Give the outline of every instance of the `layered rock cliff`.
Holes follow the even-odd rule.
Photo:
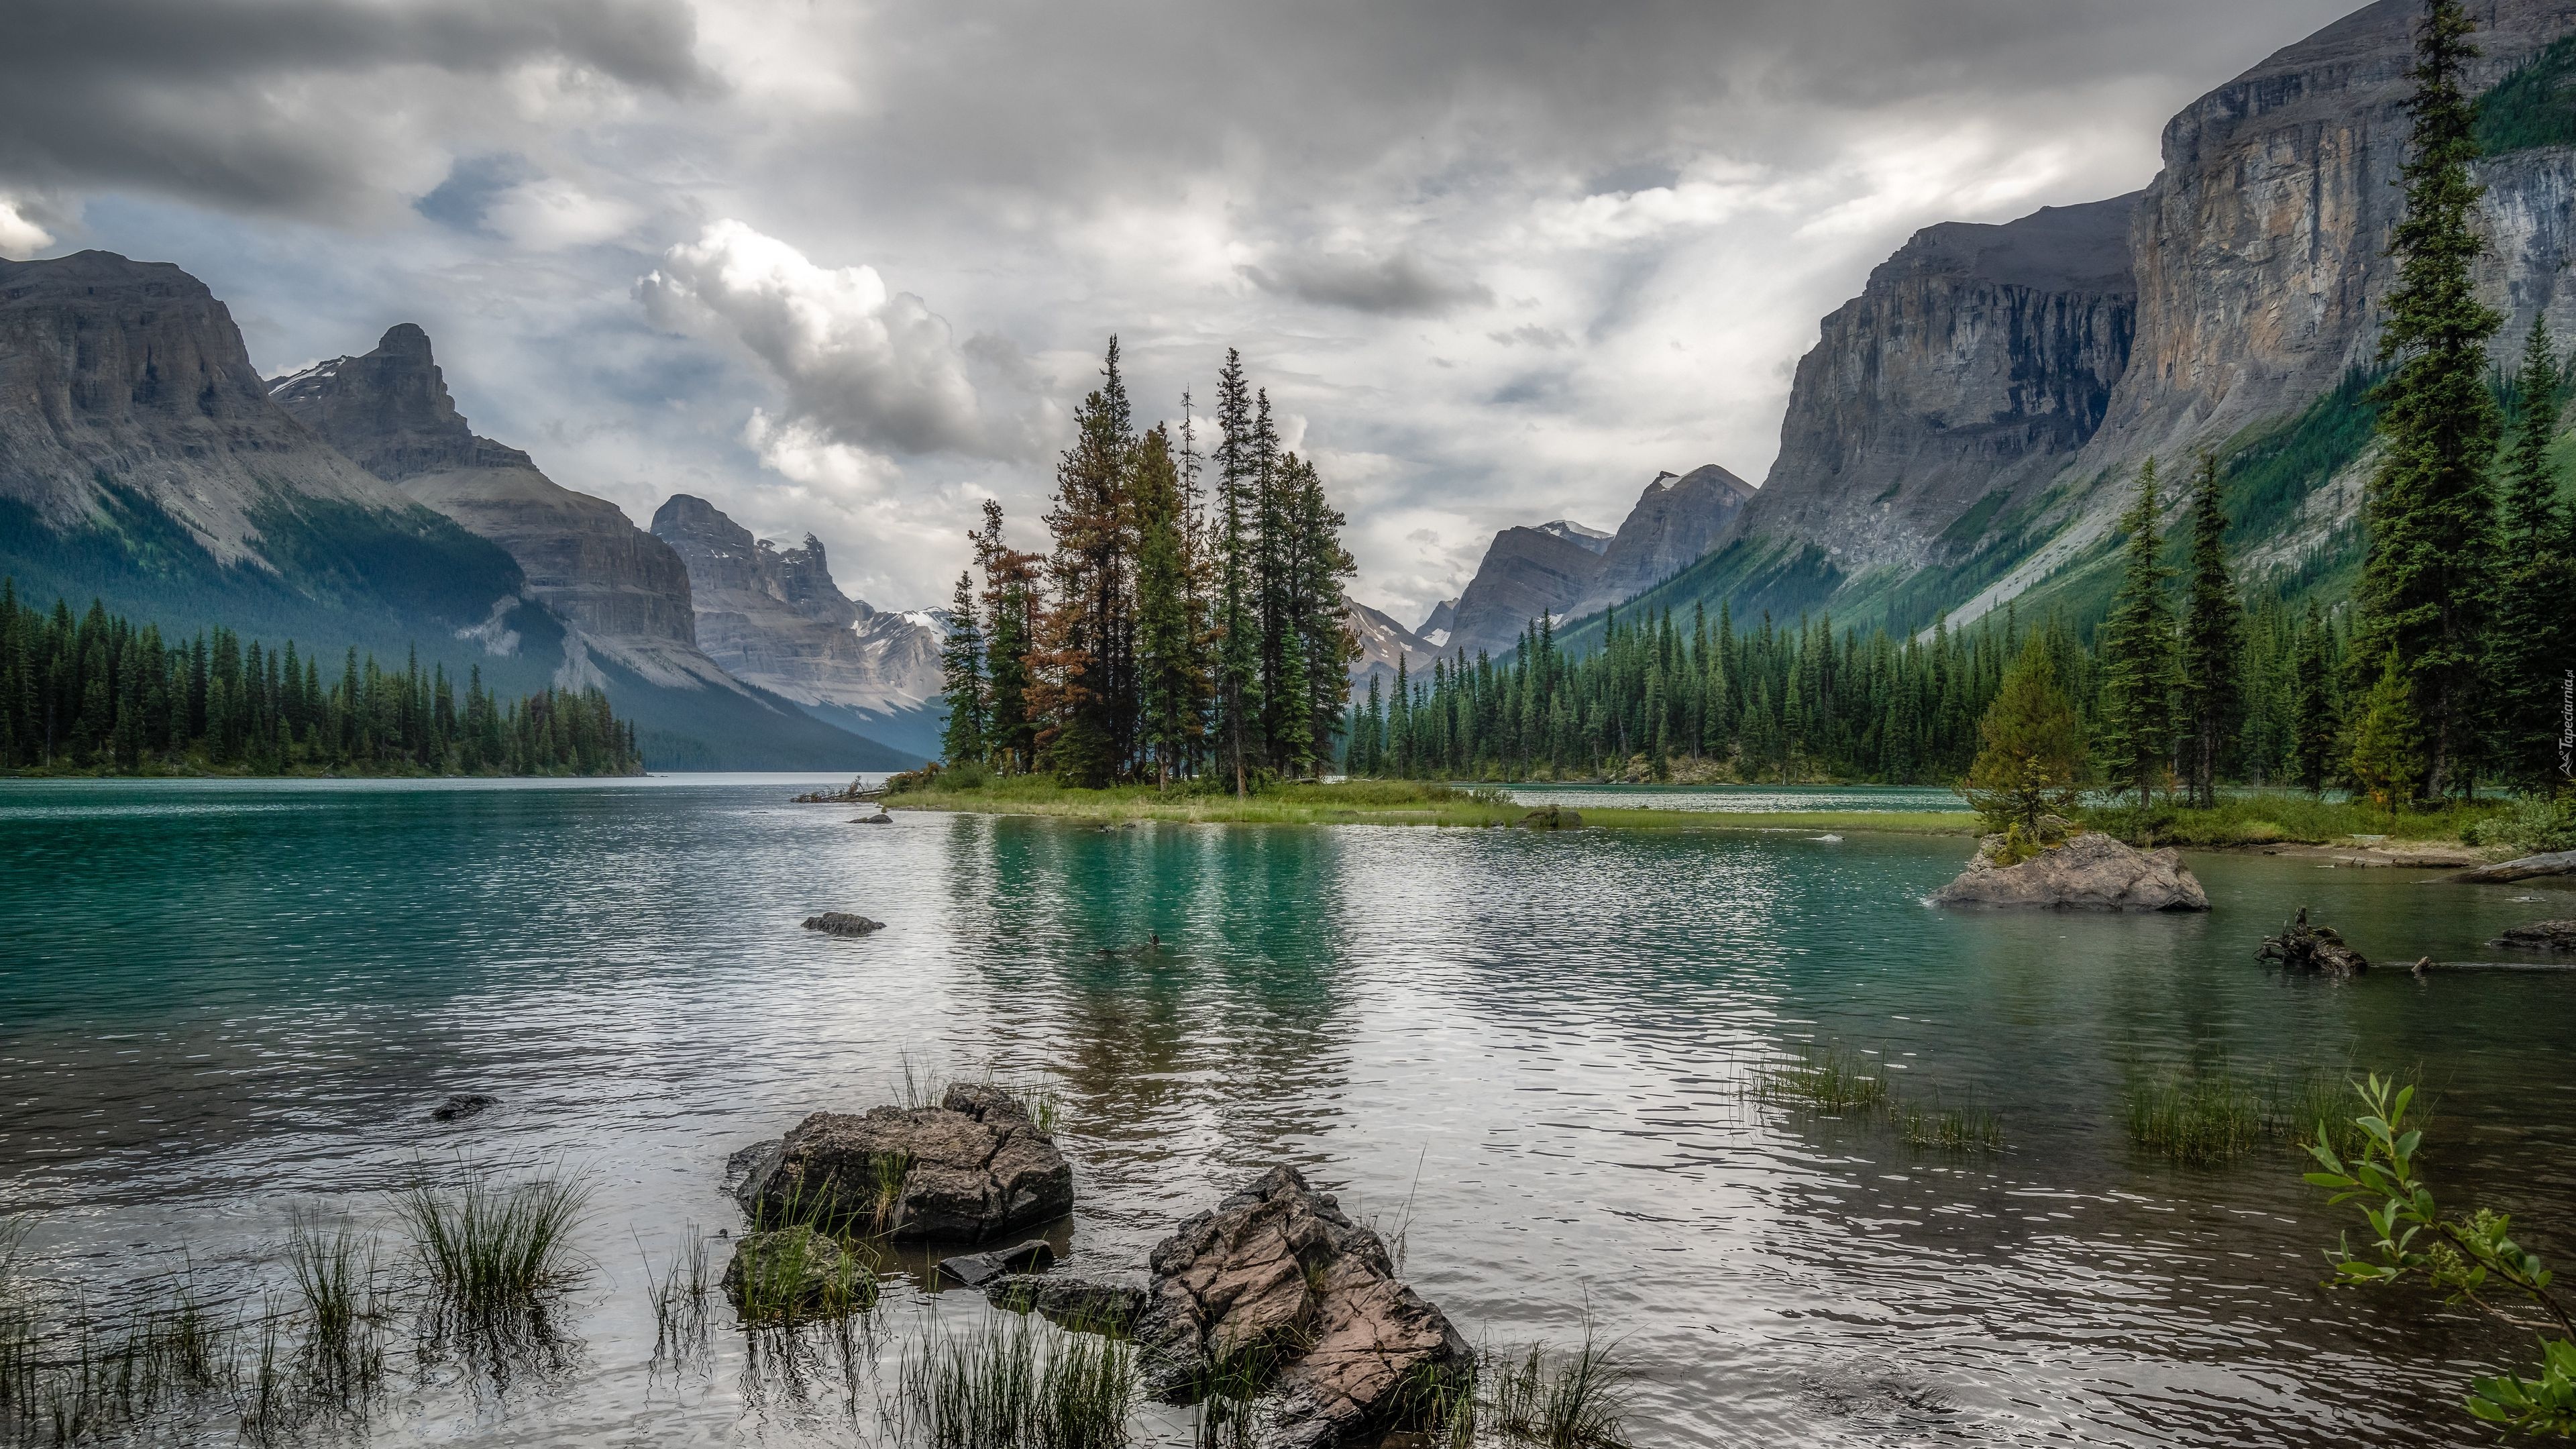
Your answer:
[[[2374,367],[2409,123],[2404,109],[2419,0],[2379,0],[2273,55],[2185,107],[2164,129],[2162,170],[2136,197],[2049,211],[2000,227],[1928,227],[1871,277],[1861,296],[1828,317],[1796,376],[1778,460],[1762,491],[1698,564],[1639,600],[1652,608],[1732,600],[1738,608],[1831,609],[1840,621],[1923,627],[1939,614],[1964,623],[2014,597],[2098,608],[2116,523],[2139,465],[2149,458],[2186,470],[2205,448],[2221,460],[2250,578],[2326,577],[2358,547],[2357,509],[2369,463],[2368,429],[2336,426],[2362,396],[2347,380]],[[2509,361],[2539,315],[2563,335],[2576,327],[2576,289],[2562,282],[2576,255],[2576,150],[2551,143],[2498,152],[2480,160],[2481,292],[2509,318],[2493,355]],[[2482,93],[2528,65],[2576,69],[2553,45],[2576,34],[2576,0],[2468,0],[2480,50],[2469,84]],[[2564,74],[2519,89],[2559,106]]]
[[[614,503],[555,485],[524,452],[476,435],[453,402],[425,331],[408,322],[389,329],[371,353],[326,361],[267,384],[268,395],[287,412],[378,478],[508,551],[524,573],[530,592],[575,630],[568,672],[579,675],[581,655],[602,654],[663,686],[737,688],[697,646],[688,572],[671,546],[634,526]]]
[[[0,502],[20,510],[0,548],[23,586],[68,562],[82,587],[130,601],[143,614],[160,616],[160,598],[190,587],[235,594],[262,576],[302,606],[425,615],[451,626],[483,618],[520,586],[509,559],[417,505],[318,439],[270,400],[227,309],[204,284],[175,266],[89,251],[59,259],[0,263]]]
[[[2134,195],[2083,206],[2047,209],[2006,225],[1947,223],[1925,228],[1872,274],[1861,295],[1823,320],[1819,343],[1800,361],[1783,427],[1781,451],[1759,495],[1742,512],[1738,532],[1811,541],[1848,574],[1883,565],[1918,566],[1934,557],[1951,525],[1990,497],[2035,491],[2094,436],[2130,359],[2137,297],[2128,244]]]
[[[670,497],[656,512],[651,531],[671,546],[688,571],[700,645],[731,673],[828,718],[840,719],[891,745],[936,751],[944,629],[929,617],[879,610],[843,594],[830,574],[823,544],[809,533],[800,547],[782,549],[753,535],[704,499],[682,494]]]

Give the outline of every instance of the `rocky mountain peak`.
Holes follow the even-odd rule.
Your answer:
[[[475,436],[447,390],[425,329],[407,321],[390,327],[370,353],[332,359],[267,383],[268,395],[326,441],[382,479],[396,483],[426,474],[475,467],[534,466],[527,453]]]
[[[1568,519],[1557,519],[1537,526],[1539,530],[1597,554],[1605,552],[1612,541],[1612,534],[1591,528]]]

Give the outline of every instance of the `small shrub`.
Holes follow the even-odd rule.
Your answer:
[[[2576,850],[2576,797],[2525,796],[2514,801],[2508,809],[2473,823],[2462,834],[2471,845],[2503,847],[2527,854]]]

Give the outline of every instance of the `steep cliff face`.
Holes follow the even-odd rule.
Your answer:
[[[1682,476],[1664,472],[1648,485],[1603,552],[1603,567],[1590,593],[1570,610],[1580,616],[1627,600],[1695,563],[1756,494],[1754,487],[1717,464],[1706,464]]]
[[[1546,527],[1515,527],[1499,532],[1459,600],[1447,645],[1450,652],[1463,649],[1471,659],[1481,650],[1499,656],[1512,650],[1525,626],[1542,613],[1563,617],[1574,604],[1590,595],[1602,571],[1603,555]]]
[[[535,467],[528,454],[475,435],[449,395],[425,332],[408,322],[391,328],[368,355],[333,359],[266,385],[275,403],[372,474],[508,551],[521,567],[532,594],[577,630],[580,651],[609,655],[658,685],[734,687],[697,648],[687,569],[668,544],[635,527],[613,503],[558,486]]]
[[[23,585],[68,571],[79,588],[134,601],[140,612],[160,615],[159,601],[190,587],[237,595],[248,587],[263,603],[319,607],[427,618],[452,626],[482,619],[521,582],[509,560],[349,462],[270,401],[225,305],[179,267],[92,251],[58,259],[0,263],[0,505],[17,510],[0,546]]]
[[[2092,437],[2130,360],[2137,302],[2127,247],[2134,196],[2080,206],[2051,208],[2002,226],[1947,223],[1926,228],[1872,274],[1862,294],[1823,321],[1819,343],[1798,364],[1778,457],[1760,494],[1743,509],[1735,533],[1812,541],[1846,574],[1886,565],[1918,566],[1965,541],[1943,535],[1988,498],[2035,491]]]
[[[652,532],[671,546],[689,571],[700,646],[734,675],[891,745],[935,754],[940,707],[942,627],[929,617],[878,610],[843,594],[831,577],[822,543],[809,534],[801,547],[782,549],[753,535],[705,500],[684,494],[669,498],[654,515]]]

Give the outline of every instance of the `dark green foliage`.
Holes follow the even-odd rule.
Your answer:
[[[2320,1119],[2309,1152],[2322,1170],[2305,1174],[2306,1181],[2331,1193],[2330,1205],[2355,1204],[2365,1232],[2357,1250],[2349,1231],[2327,1255],[2335,1270],[2330,1286],[2364,1288],[2422,1282],[2456,1305],[2468,1305],[2521,1327],[2529,1322],[2524,1314],[2506,1310],[2507,1302],[2535,1311],[2543,1318],[2540,1375],[2528,1381],[2511,1372],[2473,1381],[2465,1406],[2471,1415],[2510,1430],[2567,1437],[2576,1434],[2576,1324],[2542,1260],[2513,1239],[2509,1217],[2486,1208],[2445,1217],[2430,1185],[2417,1174],[2415,1162],[2425,1134],[2406,1120],[2417,1091],[2374,1074],[2353,1088],[2363,1111],[2346,1119],[2359,1136],[2358,1144]]]
[[[2143,810],[2165,774],[2175,734],[2176,640],[2165,584],[2173,572],[2161,561],[2160,501],[2155,464],[2151,458],[2141,469],[2135,502],[2122,521],[2127,538],[2121,587],[2098,638],[2101,701],[2096,739],[2113,791],[2134,793]]]
[[[1604,621],[1604,645],[1576,658],[1542,616],[1511,656],[1436,660],[1428,680],[1401,671],[1391,698],[1353,710],[1348,770],[1409,779],[1717,775],[1746,779],[1862,779],[1901,783],[1958,780],[1978,747],[1978,727],[2024,641],[2011,615],[1959,634],[1937,625],[1926,638],[1836,633],[1830,619],[1803,620],[1784,630],[1767,617],[1740,634],[1723,606],[1714,621],[1699,615],[1685,629],[1668,616],[1614,615]],[[2089,698],[2090,664],[2072,638],[2054,624],[2039,635],[2061,686],[2075,699]]]
[[[2576,76],[2576,36],[2557,40],[2480,97],[2475,109],[2474,137],[2479,155],[2493,156],[2524,149],[2576,145],[2576,92],[2569,88]]]
[[[950,630],[943,644],[943,693],[949,712],[944,726],[942,745],[944,757],[954,760],[981,760],[987,752],[988,705],[984,639],[977,613],[973,579],[970,571],[960,573],[952,598]]]
[[[2435,798],[2474,780],[2483,705],[2480,675],[2494,574],[2493,510],[2487,475],[2498,435],[2498,408],[2487,384],[2487,344],[2503,320],[2476,297],[2474,266],[2485,247],[2472,222],[2480,191],[2468,169],[2477,152],[2472,110],[2460,88],[2466,65],[2478,55],[2460,0],[2430,0],[2418,31],[2405,211],[2392,240],[2400,278],[2388,296],[2379,357],[2396,367],[2378,389],[2385,454],[2364,508],[2367,544],[2355,654],[2367,662],[2393,656],[2412,720],[2404,742],[2417,759],[2381,773]]]
[[[2489,676],[2495,694],[2493,763],[2510,780],[2527,789],[2543,789],[2566,781],[2559,755],[2567,672],[2576,668],[2576,510],[2561,502],[2558,476],[2548,457],[2558,416],[2561,370],[2543,319],[2530,333],[2514,391],[2513,437],[2503,471],[2501,572]]]
[[[2186,775],[2195,807],[2215,808],[2217,781],[2225,754],[2241,728],[2244,705],[2242,674],[2244,613],[2230,568],[2225,543],[2227,525],[2216,458],[2205,454],[2194,489],[2189,582],[2180,646],[2180,698]]]
[[[1979,725],[1981,748],[1960,790],[1988,830],[2017,836],[2026,847],[2049,843],[2048,817],[2072,815],[2087,762],[2080,723],[2071,702],[2057,684],[2055,659],[2043,637],[2033,636],[2007,675]]]
[[[1342,583],[1355,569],[1338,536],[1345,519],[1330,506],[1313,463],[1280,449],[1265,395],[1251,389],[1233,352],[1220,373],[1216,497],[1212,514],[1199,507],[1194,422],[1185,415],[1178,450],[1164,426],[1135,434],[1113,339],[1100,387],[1077,410],[1077,443],[1063,455],[1049,527],[1055,548],[1044,559],[1007,548],[998,506],[988,504],[976,551],[986,579],[979,639],[953,643],[948,672],[960,687],[972,686],[979,648],[985,722],[979,740],[951,732],[949,763],[980,762],[1012,774],[1044,767],[1068,785],[1096,788],[1143,779],[1165,782],[1220,774],[1242,791],[1266,777],[1313,777],[1333,758],[1353,650]]]
[[[315,660],[300,658],[294,643],[273,652],[220,626],[181,647],[165,643],[157,626],[113,617],[97,602],[76,622],[66,600],[48,615],[20,605],[13,580],[0,579],[0,769],[114,773],[208,770],[261,775],[311,769],[362,773],[633,774],[642,769],[632,727],[615,719],[604,693],[545,690],[506,707],[473,670],[461,706],[443,665],[424,672],[415,654],[401,671],[386,670],[351,647],[327,690]]]

